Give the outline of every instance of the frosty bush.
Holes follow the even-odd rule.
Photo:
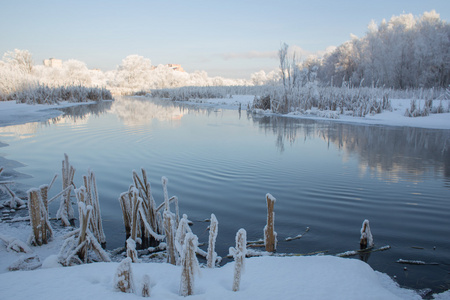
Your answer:
[[[112,100],[112,95],[110,91],[104,88],[77,86],[69,86],[51,87],[47,85],[37,84],[38,85],[28,87],[14,93],[10,96],[13,99],[18,103],[35,104],[57,104],[62,101],[75,102],[82,102],[106,100]]]

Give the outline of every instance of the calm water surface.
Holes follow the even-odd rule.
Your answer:
[[[161,176],[169,178],[169,196],[175,195],[179,198],[180,210],[194,221],[193,229],[202,243],[208,240],[207,220],[213,212],[219,220],[219,232],[216,249],[220,256],[226,256],[239,228],[246,228],[249,241],[262,238],[266,217],[265,193],[271,193],[277,200],[275,207],[275,229],[278,234],[278,253],[306,253],[322,251],[332,254],[358,249],[361,223],[369,218],[376,247],[391,245],[391,250],[373,253],[364,259],[375,269],[393,276],[402,285],[417,289],[430,288],[437,292],[450,289],[450,131],[399,127],[353,125],[328,121],[296,120],[279,117],[252,116],[243,111],[194,107],[182,104],[155,101],[143,98],[121,98],[112,103],[66,109],[66,115],[43,124],[35,123],[0,128],[0,141],[9,145],[0,149],[0,155],[9,160],[22,162],[25,166],[15,170],[32,177],[20,179],[20,184],[35,187],[49,182],[55,173],[59,174],[64,152],[77,170],[75,184],[80,185],[82,177],[90,167],[96,174],[108,249],[124,246],[125,236],[118,196],[130,187],[132,170],[146,169],[152,184],[153,194],[158,204],[162,201]],[[406,266],[395,262],[399,259],[421,260],[439,265]],[[303,233],[308,226],[311,230],[300,239],[288,242],[284,239]],[[61,188],[59,180],[52,193],[56,194]],[[50,213],[55,214],[58,204],[54,203]]]

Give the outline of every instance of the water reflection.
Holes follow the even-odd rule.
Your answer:
[[[285,144],[293,144],[297,139],[318,138],[327,141],[329,148],[331,145],[345,152],[344,160],[349,155],[357,154],[359,158],[359,166],[361,174],[370,173],[375,176],[379,177],[383,176],[385,180],[397,181],[401,178],[409,180],[419,179],[426,172],[431,172],[437,174],[443,174],[446,179],[446,185],[450,187],[450,130],[437,130],[408,127],[354,125],[329,121],[300,120],[274,116],[256,116],[249,113],[248,117],[254,121],[265,133],[270,132],[277,136],[276,145],[281,153],[285,150]]]

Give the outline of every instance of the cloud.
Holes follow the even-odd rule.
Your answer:
[[[234,52],[221,54],[221,55],[225,60],[240,59],[261,59],[259,58],[276,59],[279,52],[275,51],[268,51],[264,52],[256,51],[250,51],[248,52],[240,52],[238,53]]]

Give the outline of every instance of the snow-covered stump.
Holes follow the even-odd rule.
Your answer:
[[[239,291],[240,287],[241,276],[244,270],[245,266],[245,257],[247,252],[246,245],[247,244],[246,231],[242,228],[237,232],[236,239],[236,248],[230,247],[229,252],[234,258],[235,262],[234,274],[232,290],[235,291]]]
[[[187,233],[185,239],[183,247],[182,260],[181,264],[182,266],[181,282],[180,287],[180,295],[183,296],[193,295],[194,291],[194,287],[195,275],[199,273],[199,264],[196,255],[196,250],[198,246],[198,240],[197,236],[192,233]]]
[[[275,220],[274,205],[277,199],[272,196],[270,193],[266,194],[267,208],[268,209],[267,216],[267,223],[264,229],[264,242],[266,251],[270,252],[274,252],[276,250],[277,238],[277,234],[274,230],[274,218]]]
[[[45,205],[41,195],[45,194],[46,188],[40,189],[31,189],[27,191],[29,202],[28,206],[29,210],[30,220],[32,228],[32,234],[30,238],[30,242],[35,245],[40,246],[48,243],[48,239],[52,236],[53,232],[50,224],[48,218],[48,212]],[[44,200],[47,202],[47,199]]]
[[[141,296],[144,297],[150,297],[151,293],[151,283],[149,275],[145,274],[143,277],[142,281],[141,290]]]
[[[215,251],[215,245],[218,232],[218,223],[217,219],[214,214],[211,214],[211,217],[209,230],[209,237],[207,255],[207,267],[210,268],[214,268],[217,256],[217,254]]]
[[[72,206],[70,197],[71,189],[66,189],[71,185],[73,185],[73,180],[75,172],[75,168],[69,163],[69,159],[67,154],[64,154],[64,159],[62,162],[62,190],[65,191],[62,196],[59,210],[57,212],[56,218],[61,219],[63,226],[68,226],[72,225],[71,222],[74,218],[74,211]]]
[[[361,230],[360,245],[360,249],[364,249],[371,248],[374,246],[373,237],[370,229],[369,220],[365,219],[363,222]]]
[[[128,256],[120,263],[116,271],[116,273],[114,277],[114,288],[119,291],[126,293],[134,293],[135,289],[133,276],[131,264],[131,260]]]

